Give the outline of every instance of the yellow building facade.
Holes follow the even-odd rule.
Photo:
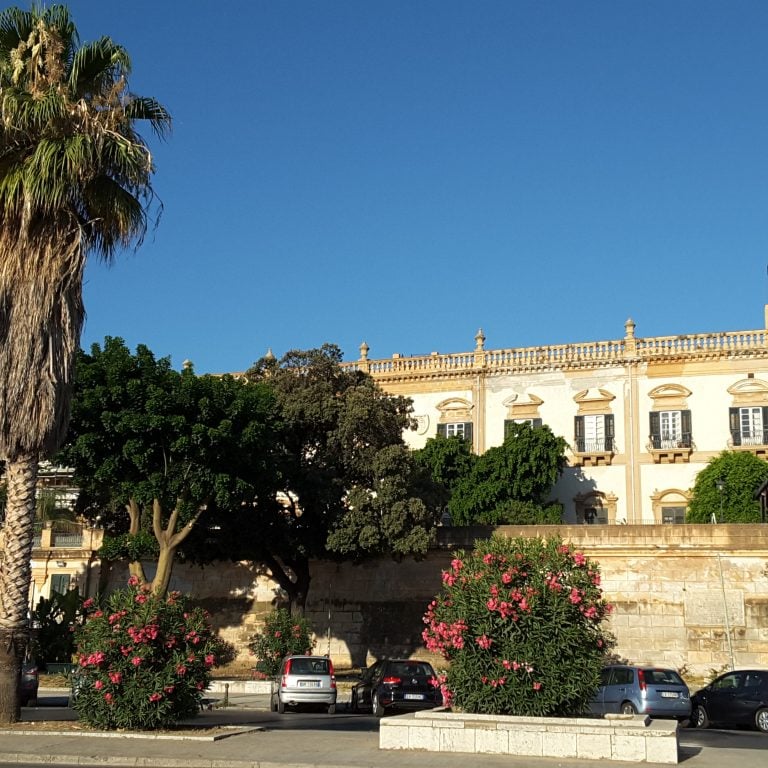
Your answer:
[[[564,523],[651,524],[682,523],[697,473],[724,450],[748,451],[765,459],[768,452],[768,305],[763,329],[642,338],[636,335],[636,323],[627,319],[621,339],[519,348],[488,348],[482,329],[476,334],[474,349],[468,352],[373,359],[366,343],[361,344],[359,360],[344,364],[369,373],[386,392],[412,398],[417,428],[405,434],[406,443],[417,449],[437,434],[460,435],[471,441],[476,454],[502,443],[507,423],[523,421],[546,426],[568,442],[568,466],[553,490],[552,497],[564,505]]]

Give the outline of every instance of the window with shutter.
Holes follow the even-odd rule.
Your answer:
[[[459,437],[470,442],[472,441],[472,422],[452,422],[454,423],[438,424],[438,435],[446,437]]]
[[[62,595],[66,594],[69,589],[70,576],[67,574],[54,574],[51,578],[51,593],[57,593]]]

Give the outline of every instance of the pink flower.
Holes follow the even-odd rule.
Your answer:
[[[540,682],[534,682],[533,685],[533,690],[538,691],[541,689],[542,685]]]
[[[574,552],[573,559],[576,566],[583,566],[586,562],[586,558],[583,553],[579,552]]]
[[[214,654],[207,654],[204,659],[205,666],[210,667],[214,665],[216,660]]]
[[[451,561],[451,565],[454,571],[456,572],[460,571],[463,566],[463,561],[457,558]]]
[[[94,606],[95,602],[94,602],[93,598],[89,598],[84,601],[82,605],[83,609],[88,609]]]
[[[132,575],[128,580],[128,585],[132,587],[137,586],[139,583],[139,579],[134,575]]]
[[[281,631],[277,630],[274,633],[274,637],[279,638],[283,635],[282,634]]]
[[[96,680],[94,683],[94,687],[97,691],[102,689],[104,684],[101,680]]]
[[[487,565],[488,565],[492,564],[494,560],[494,556],[490,553],[486,553],[483,557],[483,562]]]
[[[134,656],[131,660],[131,662],[134,666],[138,667],[142,662],[142,658],[138,656]]]
[[[139,604],[144,604],[147,600],[148,599],[146,594],[142,593],[135,596],[135,602]]]
[[[122,680],[122,675],[120,671],[109,672],[109,678],[113,684],[119,684]]]
[[[571,590],[569,597],[570,602],[575,605],[579,604],[582,600],[582,596],[579,590],[574,586]]]
[[[483,649],[486,650],[490,648],[492,644],[493,640],[489,638],[484,634],[476,639],[477,645]]]
[[[108,692],[104,694],[104,698],[107,703],[112,703],[113,699],[113,695]]]
[[[149,701],[152,702],[156,702],[161,700],[162,698],[162,694],[158,693],[154,692],[156,693],[152,693],[149,697]]]
[[[186,675],[187,669],[185,665],[181,664],[176,667],[176,671],[177,675],[182,676]]]

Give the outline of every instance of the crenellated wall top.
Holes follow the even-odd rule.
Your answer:
[[[386,359],[369,359],[367,345],[363,356],[357,361],[343,363],[344,367],[363,371],[382,379],[399,379],[476,374],[479,370],[489,374],[506,374],[532,371],[555,370],[622,365],[632,362],[690,361],[749,356],[768,357],[768,330],[755,330],[641,338],[634,337],[634,323],[628,319],[626,326],[627,334],[624,339],[554,345],[486,350],[479,341],[473,351],[443,354],[434,352],[428,355],[404,356],[398,354]]]

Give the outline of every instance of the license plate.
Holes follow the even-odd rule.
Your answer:
[[[298,687],[307,688],[317,688],[321,687],[320,681],[310,680],[298,680]]]
[[[407,693],[405,694],[404,695],[404,699],[409,700],[424,700],[424,694],[419,694]]]
[[[675,692],[663,691],[661,693],[661,697],[664,698],[678,698],[679,694]]]

